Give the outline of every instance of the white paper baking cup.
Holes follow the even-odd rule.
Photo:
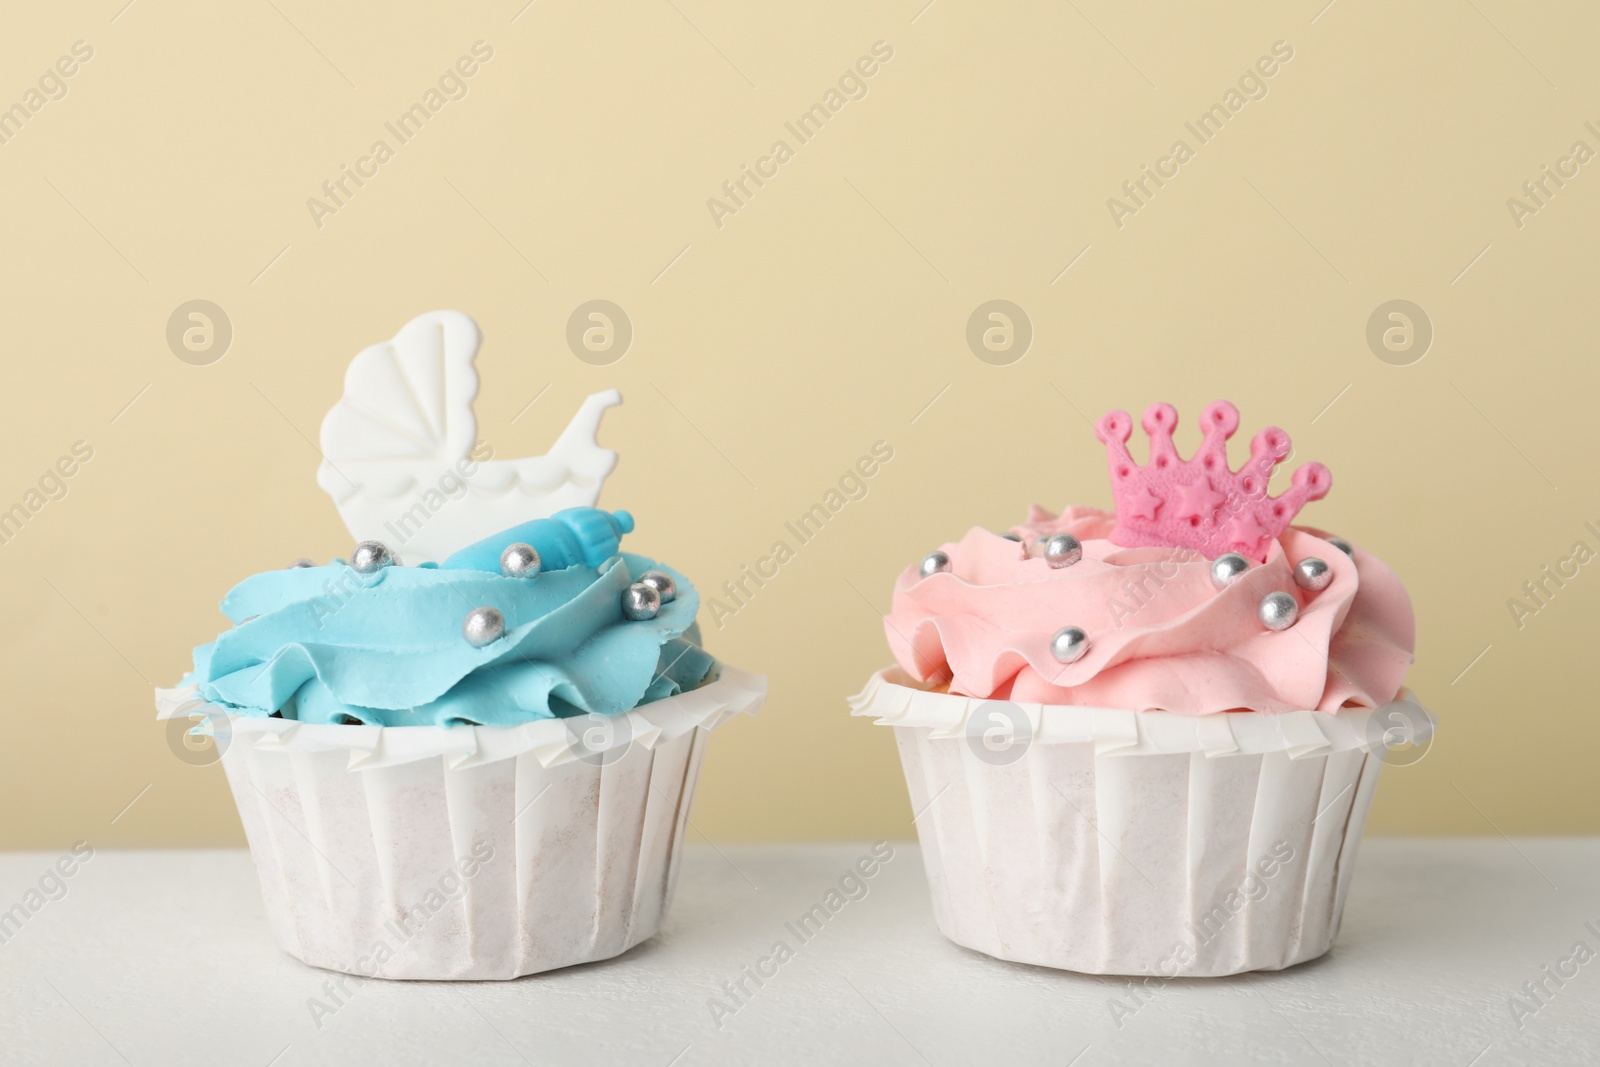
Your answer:
[[[1397,727],[1417,746],[1430,738],[1434,720],[1406,691],[1383,709],[1191,715],[991,701],[920,690],[902,671],[892,669],[876,674],[851,702],[853,712],[895,727],[938,925],[951,941],[1002,959],[1094,974],[1206,977],[1290,966],[1326,953],[1337,933],[1357,848],[1387,748]]]
[[[226,771],[256,864],[272,930],[285,951],[311,965],[369,977],[445,980],[505,979],[616,956],[656,934],[669,904],[709,730],[739,712],[754,713],[766,696],[765,678],[724,667],[712,683],[607,720],[545,720],[513,728],[335,726],[225,714],[190,690],[158,690],[157,703],[162,719],[212,713]]]

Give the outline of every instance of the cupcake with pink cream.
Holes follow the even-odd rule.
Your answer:
[[[1317,529],[1290,525],[1303,504],[1327,495],[1332,477],[1319,463],[1300,468],[1283,494],[1269,496],[1270,475],[1291,450],[1287,435],[1273,427],[1257,433],[1244,466],[1230,470],[1226,448],[1240,421],[1232,405],[1218,401],[1203,412],[1203,444],[1187,461],[1172,446],[1175,410],[1155,404],[1142,419],[1151,440],[1149,461],[1140,467],[1127,452],[1132,423],[1124,412],[1109,413],[1096,428],[1109,453],[1115,512],[1071,506],[1058,516],[1038,507],[1006,534],[975,528],[901,574],[884,628],[898,666],[877,673],[852,703],[856,713],[895,727],[940,929],[957,943],[1006,959],[1091,973],[1145,975],[1154,980],[1283,968],[1327,952],[1336,934],[1362,829],[1382,765],[1425,752],[1433,720],[1401,685],[1415,646],[1411,600],[1394,572],[1370,552]]]

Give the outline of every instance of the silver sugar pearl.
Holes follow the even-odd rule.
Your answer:
[[[1294,574],[1297,585],[1304,590],[1316,592],[1327,588],[1333,579],[1333,571],[1325,561],[1316,557],[1307,557],[1295,565]]]
[[[1069,533],[1058,533],[1048,538],[1044,543],[1043,556],[1051,568],[1065,568],[1078,563],[1082,558],[1082,546],[1079,540]]]
[[[352,554],[350,565],[356,572],[365,575],[373,574],[396,562],[393,553],[381,541],[367,540],[357,544]]]
[[[1021,542],[1022,540],[1021,536],[1012,532],[1008,532],[1000,535],[1003,538],[1015,542]]]
[[[1212,562],[1210,569],[1211,581],[1215,588],[1222,590],[1233,584],[1248,571],[1251,565],[1247,559],[1238,553],[1225,553]]]
[[[1327,538],[1328,542],[1349,556],[1353,556],[1353,545],[1345,539],[1338,537]]]
[[[648,570],[638,578],[639,583],[652,587],[659,595],[661,604],[671,603],[675,599],[676,591],[675,582],[671,576],[661,570]]]
[[[1280,591],[1271,593],[1262,598],[1258,606],[1258,618],[1264,627],[1274,632],[1286,630],[1295,623],[1298,615],[1298,603],[1292,595]]]
[[[1064,664],[1071,664],[1082,658],[1089,648],[1089,641],[1085,631],[1078,627],[1069,625],[1056,632],[1051,639],[1051,653],[1056,660]]]
[[[295,560],[289,565],[291,569],[299,569],[312,568],[317,565],[309,558],[301,558]]]
[[[467,615],[463,624],[463,637],[474,647],[484,647],[501,638],[505,631],[505,620],[503,614],[496,608],[484,606],[473,609]]]
[[[621,602],[623,615],[631,621],[642,621],[654,618],[659,612],[662,601],[660,593],[653,587],[642,582],[636,582],[629,586],[623,593]]]
[[[924,579],[936,573],[947,573],[951,571],[952,567],[948,554],[942,551],[934,551],[925,557],[920,566],[920,574]]]
[[[514,578],[533,578],[539,574],[541,567],[541,560],[537,551],[531,545],[519,542],[508,545],[502,552],[500,558],[500,574],[505,577]]]

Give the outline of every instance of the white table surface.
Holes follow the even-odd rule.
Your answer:
[[[812,907],[867,845],[691,847],[664,932],[618,959],[505,983],[365,983],[318,1027],[308,1006],[330,977],[282,954],[270,938],[247,852],[100,852],[0,950],[0,1063],[269,1065],[465,1063],[491,1065],[620,1063],[661,1067],[706,1064],[1178,1064],[1399,1063],[1473,1065],[1600,1062],[1600,956],[1579,969],[1519,1030],[1509,1000],[1583,942],[1599,953],[1600,869],[1600,839],[1365,841],[1341,934],[1331,955],[1287,972],[1173,982],[1117,1027],[1107,1001],[1123,995],[1122,982],[1005,963],[953,946],[936,932],[917,848],[903,843],[862,899],[842,909],[812,941],[799,946],[783,925]],[[796,948],[795,957],[718,1029],[706,1002],[781,938]],[[53,853],[0,854],[0,911],[22,898],[57,858]]]

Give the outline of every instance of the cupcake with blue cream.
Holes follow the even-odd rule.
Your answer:
[[[359,354],[323,433],[324,450],[345,488],[334,497],[358,541],[348,557],[319,566],[305,560],[244,579],[225,596],[221,609],[233,626],[194,650],[193,669],[176,688],[158,692],[158,708],[182,730],[214,737],[259,871],[270,924],[283,948],[309,964],[370,977],[446,979],[508,978],[616,955],[655,933],[667,909],[708,731],[738,712],[753,712],[764,697],[765,680],[720,664],[700,646],[698,592],[683,573],[620,546],[635,525],[631,514],[591,506],[616,457],[593,443],[599,415],[615,395],[591,397],[549,455],[498,463],[474,461],[475,435],[459,433],[475,392],[476,326],[463,316],[443,311],[413,321],[395,339]],[[462,489],[446,520],[413,525],[426,535],[396,546],[370,535],[401,530],[425,508],[439,469],[460,472]],[[518,504],[534,517],[464,544],[474,516],[503,518]],[[400,457],[383,433],[409,421],[432,451]],[[422,411],[383,410],[383,402],[412,404]],[[384,430],[364,429],[352,410]]]

